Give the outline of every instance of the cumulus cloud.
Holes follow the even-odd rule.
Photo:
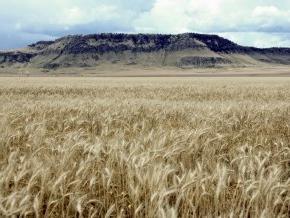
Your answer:
[[[145,32],[149,30],[157,32],[172,32],[170,31],[182,32],[185,30],[193,30],[201,32],[251,32],[255,31],[260,32],[290,32],[290,5],[283,9],[279,9],[278,7],[273,5],[257,6],[247,0],[242,1],[238,0],[174,0],[169,1],[165,0],[157,0],[152,9],[139,17],[135,22],[136,30],[139,31]]]
[[[235,42],[239,44],[247,46],[251,46],[263,48],[270,47],[289,47],[290,45],[290,33],[277,33],[257,32],[225,32],[221,33],[218,33],[219,35]]]
[[[6,1],[4,0],[0,2],[0,48],[7,48],[23,46],[34,40],[52,39],[58,37],[69,34],[81,34],[107,32],[126,32],[135,33],[139,32],[148,33],[178,33],[187,32],[216,33],[227,37],[245,45],[250,45],[266,47],[269,46],[290,46],[289,38],[290,28],[290,0],[259,0],[255,1],[249,0],[133,0],[30,0],[23,1],[17,0],[12,0]]]
[[[274,6],[257,6],[253,11],[251,16],[254,21],[260,32],[290,32],[290,10],[281,10]]]

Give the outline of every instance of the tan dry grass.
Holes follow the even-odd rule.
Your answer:
[[[130,78],[101,79],[93,78],[0,78],[0,215],[6,216],[57,217],[168,217],[290,217],[290,79],[226,78],[162,78]]]

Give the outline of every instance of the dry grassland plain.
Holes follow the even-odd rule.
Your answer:
[[[38,217],[206,217],[290,217],[290,78],[7,78],[1,77],[0,85],[0,216],[5,217],[17,216]]]

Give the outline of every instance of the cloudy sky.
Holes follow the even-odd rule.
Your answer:
[[[48,40],[53,39],[70,34],[82,34],[108,32],[145,33],[180,33],[187,32],[214,33],[223,36],[243,45],[249,45],[261,47],[290,47],[290,0],[0,0],[0,49],[4,49],[22,47],[30,43],[40,40]]]

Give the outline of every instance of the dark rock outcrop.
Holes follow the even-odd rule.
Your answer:
[[[36,54],[20,52],[6,52],[4,53],[0,53],[0,64],[5,63],[26,63],[30,62],[30,61]]]

